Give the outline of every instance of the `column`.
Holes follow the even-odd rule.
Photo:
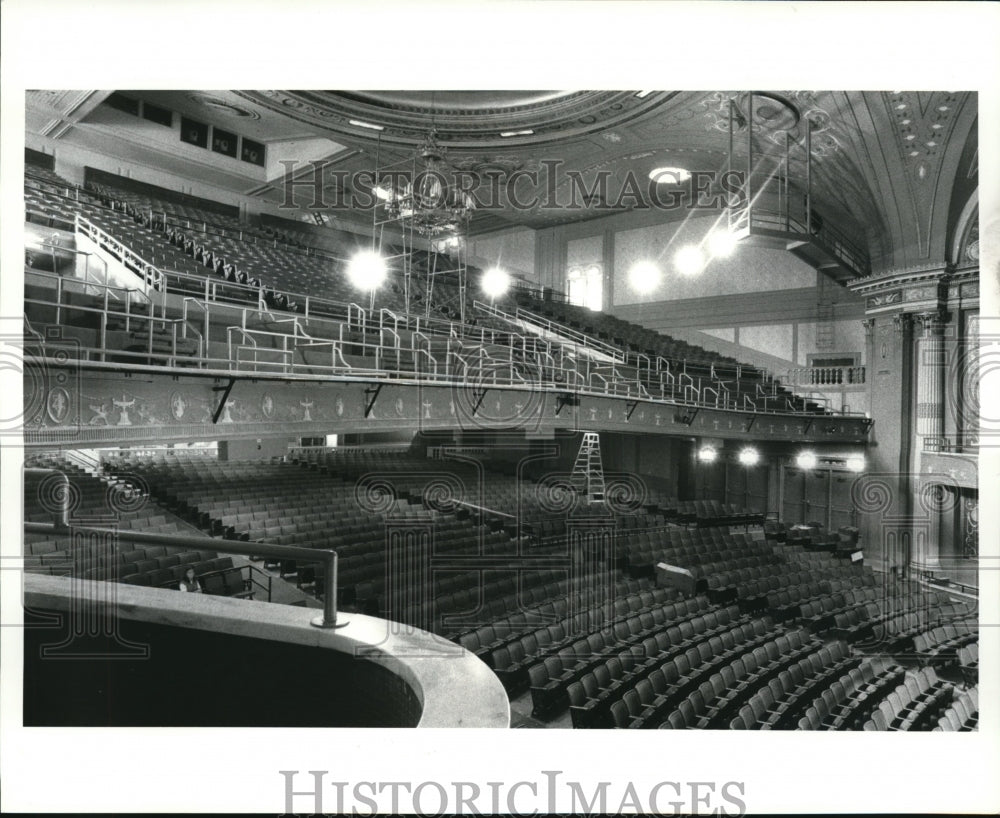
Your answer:
[[[943,340],[944,316],[938,312],[916,314],[917,325],[922,331],[917,343],[917,384],[916,429],[919,451],[939,451],[942,443],[944,412],[945,359]]]

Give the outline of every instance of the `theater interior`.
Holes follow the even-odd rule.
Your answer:
[[[23,560],[26,621],[23,723],[59,727],[467,727],[585,730],[977,731],[979,716],[979,107],[974,91],[465,91],[129,90],[27,91],[23,189]],[[205,696],[206,669],[227,696]],[[295,683],[322,673],[327,687]]]

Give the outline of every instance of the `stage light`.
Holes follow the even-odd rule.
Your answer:
[[[698,461],[706,463],[714,462],[717,458],[718,454],[716,448],[709,446],[703,446],[698,452]]]
[[[866,461],[864,455],[853,455],[847,458],[846,465],[850,471],[857,473],[863,472],[866,466]]]
[[[759,452],[750,446],[741,450],[738,456],[739,462],[745,466],[751,466],[756,464],[759,460]]]
[[[388,272],[385,260],[376,252],[372,250],[362,250],[355,254],[349,262],[347,268],[347,275],[353,286],[363,291],[375,291],[384,281]]]
[[[494,267],[485,271],[482,275],[480,284],[483,292],[491,298],[497,298],[503,296],[508,290],[511,284],[511,280],[509,274],[499,267]]]
[[[817,465],[818,461],[817,457],[814,453],[807,451],[803,451],[796,457],[796,463],[800,469],[807,470],[814,469]]]
[[[657,265],[649,261],[640,261],[633,265],[629,272],[629,280],[633,289],[640,294],[649,294],[657,288],[661,279],[661,272]]]
[[[675,256],[675,262],[678,272],[686,276],[695,276],[702,272],[705,265],[705,258],[699,247],[695,245],[689,245],[680,249]]]
[[[710,235],[708,241],[708,246],[710,254],[714,257],[725,258],[731,256],[737,246],[737,241],[734,235],[726,228],[720,228],[713,231]]]

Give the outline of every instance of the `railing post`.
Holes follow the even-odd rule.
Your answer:
[[[326,552],[327,557],[324,561],[324,603],[323,616],[312,619],[311,624],[320,628],[330,629],[338,627],[337,618],[337,598],[338,564],[339,559],[336,551],[330,550]]]
[[[61,304],[63,284],[63,279],[61,276],[57,278],[56,287],[57,292],[56,295],[56,325],[62,325],[61,314]]]

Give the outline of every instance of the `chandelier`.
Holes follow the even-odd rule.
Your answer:
[[[383,202],[388,217],[431,239],[464,232],[475,209],[475,202],[471,195],[454,184],[454,172],[445,157],[445,150],[438,145],[433,128],[414,157],[412,178],[394,184],[395,178],[383,180],[375,186],[374,193]]]

